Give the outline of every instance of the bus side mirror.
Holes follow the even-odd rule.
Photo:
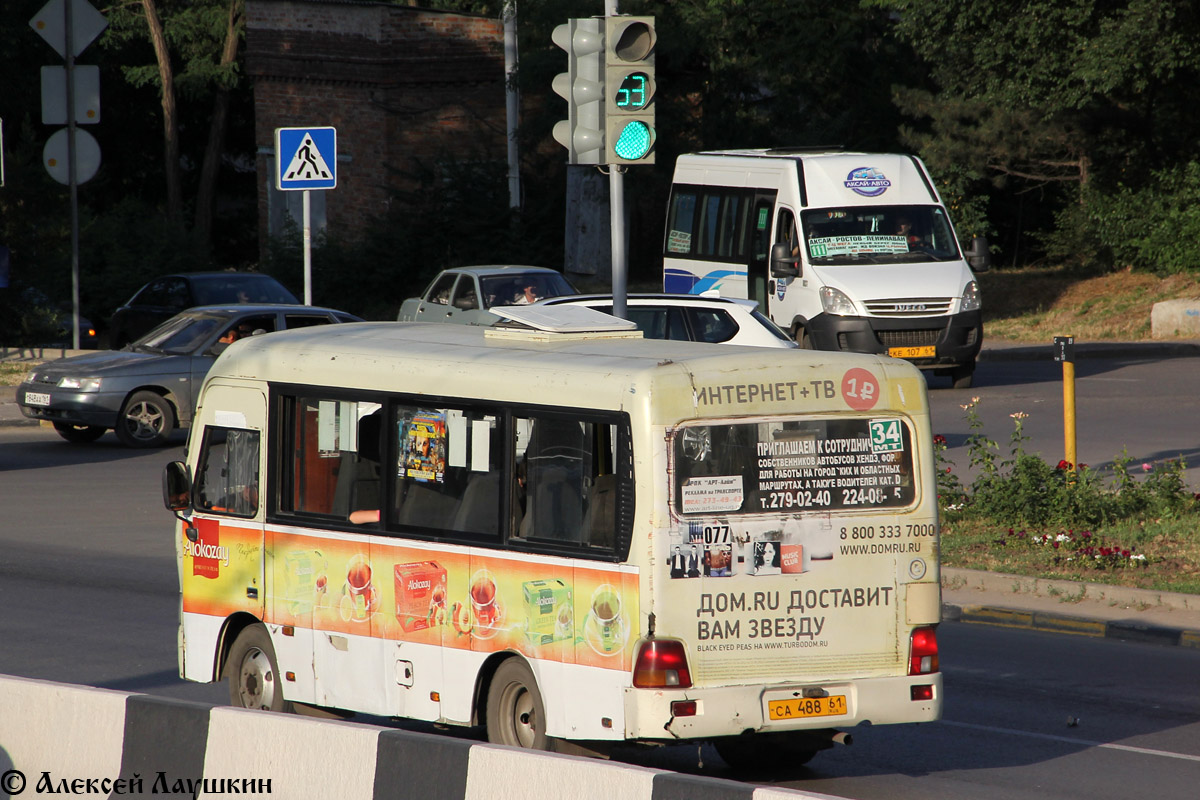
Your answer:
[[[991,256],[986,237],[974,237],[971,242],[971,246],[966,252],[966,258],[971,269],[975,272],[984,272],[989,270],[991,266]]]
[[[800,260],[798,254],[793,254],[791,247],[785,243],[777,243],[771,247],[771,275],[775,278],[786,278],[797,277],[800,273]]]
[[[187,465],[179,461],[175,461],[167,464],[164,470],[162,483],[164,504],[168,510],[172,511],[177,519],[184,523],[186,527],[186,534],[189,540],[195,542],[198,538],[198,531],[183,514],[191,511],[191,477]]]

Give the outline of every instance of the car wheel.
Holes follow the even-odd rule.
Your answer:
[[[166,444],[175,426],[175,415],[169,401],[152,391],[138,391],[128,398],[118,417],[115,433],[122,443],[130,447],[156,447]]]
[[[814,349],[811,338],[808,333],[806,328],[799,326],[793,329],[793,337],[801,349],[811,350]]]
[[[100,426],[78,425],[69,423],[55,422],[53,424],[56,431],[62,438],[71,443],[90,443],[96,441],[106,432],[107,428]]]
[[[954,389],[968,389],[972,387],[973,383],[973,374],[975,370],[975,362],[971,361],[970,363],[956,367],[951,372],[951,376],[952,384]]]
[[[290,704],[284,699],[277,662],[272,642],[264,625],[257,623],[247,627],[240,632],[230,650],[224,669],[224,676],[228,681],[231,705],[237,707],[278,712],[291,712]]]
[[[488,694],[486,724],[488,739],[491,743],[537,750],[553,750],[553,741],[545,733],[545,714],[543,700],[531,670],[525,662],[518,658],[510,658],[499,666],[492,680]]]

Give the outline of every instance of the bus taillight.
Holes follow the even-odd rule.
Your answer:
[[[917,675],[933,673],[939,671],[938,658],[938,649],[935,627],[923,627],[912,630],[910,645],[909,675]]]
[[[665,639],[654,639],[643,642],[638,653],[633,672],[633,685],[639,688],[689,688],[692,684],[684,647],[681,641]]]

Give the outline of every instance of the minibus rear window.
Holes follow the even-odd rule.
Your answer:
[[[916,497],[910,428],[900,417],[879,418],[778,420],[681,426],[673,432],[674,503],[677,514],[777,514],[841,510],[864,510],[907,507]]]

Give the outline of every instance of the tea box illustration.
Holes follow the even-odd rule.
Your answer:
[[[306,614],[311,612],[318,596],[326,591],[327,583],[327,562],[321,550],[291,550],[285,555],[284,584],[284,597],[290,613],[294,615]]]
[[[405,632],[425,629],[440,624],[444,620],[447,601],[447,570],[435,561],[423,561],[394,565],[395,617]]]
[[[537,646],[571,638],[574,634],[574,614],[571,590],[561,579],[528,581],[523,583],[523,592],[525,616],[525,635],[530,644]]]

